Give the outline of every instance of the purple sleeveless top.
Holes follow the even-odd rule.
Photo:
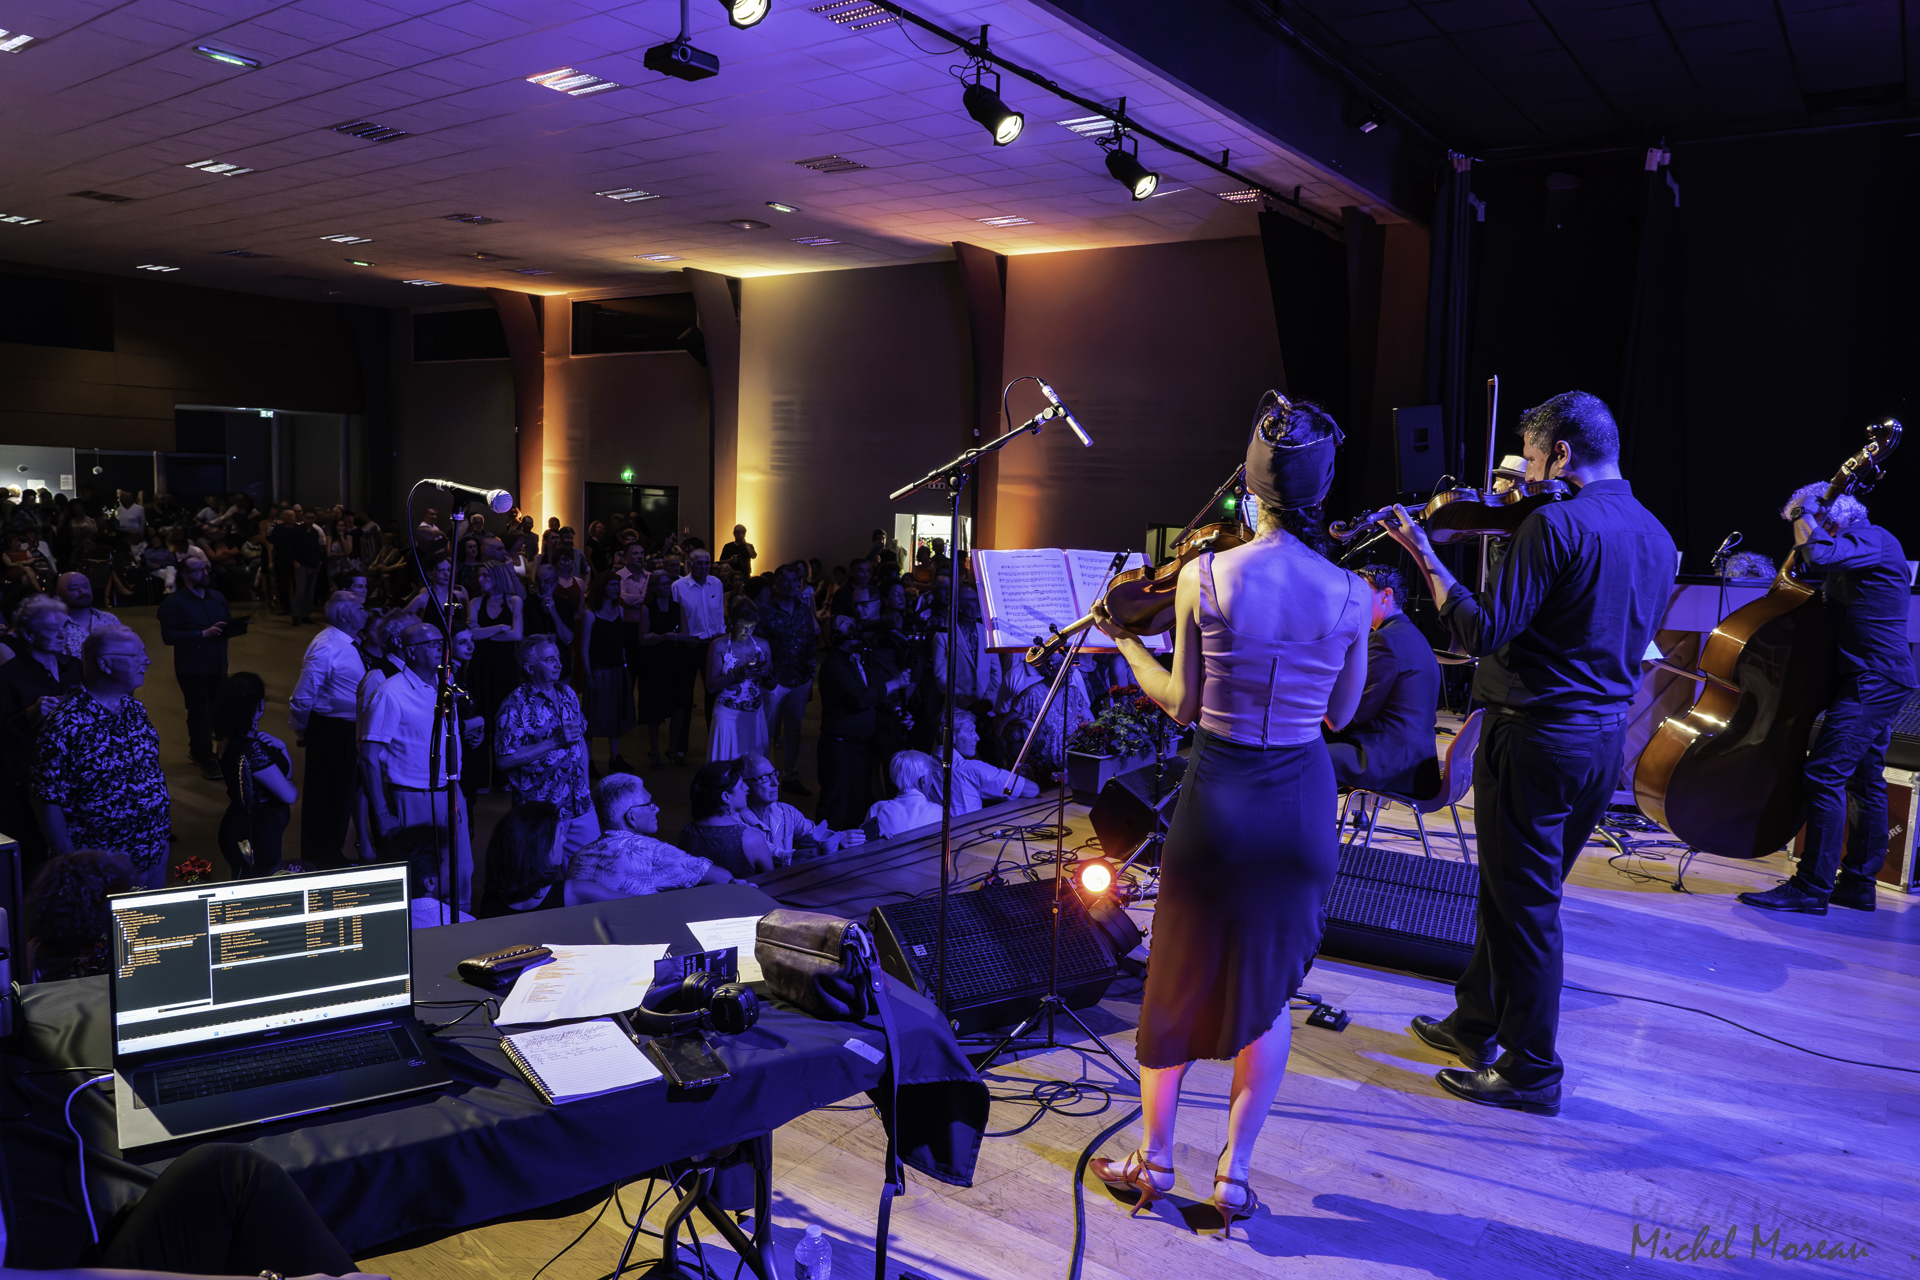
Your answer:
[[[1347,651],[1370,624],[1370,603],[1357,575],[1347,574],[1347,598],[1333,628],[1320,638],[1297,640],[1257,638],[1236,631],[1221,613],[1212,576],[1212,552],[1199,557],[1200,603],[1198,612],[1204,671],[1199,722],[1208,733],[1244,745],[1260,747],[1294,746],[1318,738],[1335,680],[1343,668]]]

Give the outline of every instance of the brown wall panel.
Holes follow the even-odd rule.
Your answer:
[[[568,431],[578,437],[580,451],[574,466],[580,491],[568,501],[583,508],[585,482],[617,482],[624,468],[632,468],[636,484],[678,486],[682,526],[707,539],[713,519],[710,503],[709,388],[707,370],[683,351],[575,357],[567,362],[565,415]]]

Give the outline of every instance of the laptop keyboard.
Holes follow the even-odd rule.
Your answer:
[[[337,1072],[400,1060],[401,1056],[387,1030],[376,1030],[353,1035],[266,1048],[253,1052],[155,1071],[155,1087],[159,1104],[168,1104],[332,1074]]]

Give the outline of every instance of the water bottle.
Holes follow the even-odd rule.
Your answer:
[[[794,1280],[830,1280],[832,1272],[831,1242],[823,1234],[820,1225],[810,1225],[805,1228],[803,1239],[796,1244],[794,1251]]]

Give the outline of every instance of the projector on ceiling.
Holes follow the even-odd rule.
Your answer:
[[[717,75],[720,69],[720,61],[716,55],[699,50],[688,43],[678,40],[648,48],[644,56],[644,65],[647,69],[689,81],[695,81]]]

